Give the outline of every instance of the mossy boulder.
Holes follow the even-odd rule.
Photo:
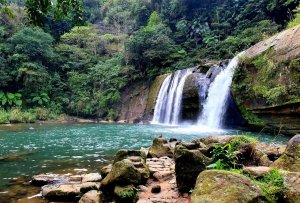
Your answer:
[[[169,144],[167,140],[161,137],[156,137],[153,141],[153,143],[149,149],[148,156],[150,158],[159,158],[164,156],[173,157],[173,153]]]
[[[201,142],[207,146],[209,147],[212,146],[219,144],[217,145],[224,145],[228,143],[234,138],[233,136],[225,135],[219,135],[215,136],[210,136],[198,139],[199,140],[195,140],[195,141]]]
[[[116,184],[125,185],[132,184],[137,185],[141,183],[142,177],[142,176],[138,169],[134,166],[132,162],[126,159],[124,159],[124,160],[116,162],[113,166],[111,172],[109,172],[107,176],[101,181],[101,188],[106,189],[113,188]]]
[[[263,196],[262,191],[251,179],[242,175],[227,171],[217,170],[208,170],[201,172],[197,179],[196,184],[191,196],[192,203],[212,203],[210,202],[219,203],[238,203],[263,202],[267,202],[266,198]]]
[[[291,138],[287,145],[286,149],[283,155],[278,158],[271,166],[272,167],[289,171],[296,172],[300,172],[300,134],[298,134]]]
[[[114,189],[114,193],[115,199],[117,203],[133,203],[137,202],[138,197],[137,196],[137,190],[134,186],[134,185],[121,186],[117,185]]]
[[[135,156],[146,157],[144,156],[146,155],[142,156],[142,152],[138,150],[131,150],[122,149],[118,150],[118,151],[115,156],[113,163],[115,163],[124,159],[128,158],[130,156]]]
[[[189,150],[184,147],[185,146],[179,145],[175,147],[175,169],[177,186],[179,191],[182,192],[188,192],[194,187],[196,180],[196,179],[200,172],[201,172],[207,168],[205,167],[211,163],[211,159],[207,157],[198,150]]]
[[[105,178],[109,173],[112,169],[112,164],[110,164],[101,168],[100,173],[103,179],[104,178]]]

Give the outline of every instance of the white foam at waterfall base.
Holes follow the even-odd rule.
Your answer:
[[[207,128],[214,129],[220,129],[222,126],[223,117],[226,110],[226,102],[229,94],[233,76],[235,68],[237,67],[239,58],[243,53],[243,52],[232,59],[225,69],[220,72],[210,86],[208,92],[208,96],[203,107],[203,110],[198,120],[198,125],[206,126]]]

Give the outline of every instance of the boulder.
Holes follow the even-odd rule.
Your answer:
[[[178,145],[175,149],[175,169],[177,185],[179,191],[182,192],[188,192],[194,187],[196,180],[196,179],[200,172],[201,172],[207,168],[205,167],[211,163],[211,159],[202,154],[199,150],[189,150],[182,146]]]
[[[102,167],[100,171],[102,177],[105,178],[107,175],[112,169],[112,164],[109,164],[109,165]]]
[[[224,135],[218,135],[216,136],[210,136],[202,138],[198,139],[200,140],[195,140],[195,142],[201,142],[209,147],[212,146],[216,145],[217,144],[223,145],[229,143],[233,138],[232,136]]]
[[[267,167],[271,165],[273,163],[268,157],[265,153],[264,155],[262,155],[259,159],[259,165],[262,166],[267,166]]]
[[[70,180],[68,176],[59,174],[55,174],[45,173],[47,174],[42,174],[36,175],[32,177],[31,184],[37,186],[43,186],[49,184],[67,183]]]
[[[285,150],[284,154],[277,159],[271,166],[272,167],[289,171],[294,172],[300,172],[300,134],[298,134],[289,140],[289,141]]]
[[[254,177],[257,178],[263,177],[264,176],[268,174],[272,169],[270,167],[260,166],[256,167],[254,166],[252,167],[244,167],[243,170],[244,173]]]
[[[96,183],[88,182],[80,184],[73,184],[69,183],[65,184],[60,184],[46,185],[42,187],[42,196],[51,201],[78,201],[80,197],[80,195],[85,193],[91,190],[98,190],[100,185]]]
[[[137,185],[141,183],[142,177],[141,173],[139,171],[132,163],[132,162],[127,159],[124,159],[124,160],[116,162],[117,163],[113,164],[111,172],[109,172],[107,176],[101,181],[101,188],[106,188],[110,187],[110,188],[117,184],[124,185],[132,184]]]
[[[153,157],[159,158],[164,156],[173,157],[173,154],[170,145],[169,145],[167,140],[161,137],[154,138],[152,146],[149,148],[148,157],[152,158]]]
[[[286,189],[284,190],[283,199],[284,197],[284,202],[293,203],[300,203],[300,173],[296,172],[289,172],[291,173],[286,173],[284,176],[284,184],[286,187]]]
[[[83,195],[79,201],[79,203],[102,203],[103,201],[103,195],[101,191],[93,190],[92,190],[88,192]]]
[[[100,182],[102,178],[100,174],[98,173],[89,173],[91,174],[86,174],[82,175],[82,182]]]
[[[252,180],[242,175],[227,171],[217,170],[207,170],[199,174],[197,179],[196,184],[191,196],[192,203],[212,203],[210,202],[219,203],[238,203],[263,202],[267,202],[266,198],[263,196],[262,191]]]
[[[138,150],[130,150],[122,149],[118,151],[115,156],[113,163],[115,163],[124,159],[128,158],[130,156],[137,156],[141,157],[142,156],[142,152]]]
[[[137,192],[136,188],[132,185],[122,186],[117,185],[114,189],[114,193],[115,199],[117,203],[135,203],[137,200]]]

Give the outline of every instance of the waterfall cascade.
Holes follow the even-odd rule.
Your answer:
[[[226,68],[219,73],[215,79],[211,84],[208,90],[208,95],[198,120],[198,124],[204,125],[210,128],[216,129],[220,128],[222,124],[222,120],[226,109],[226,102],[230,89],[235,68],[237,67],[239,58],[242,53],[240,53],[230,61]]]
[[[228,65],[216,75],[215,73],[211,79],[212,74],[218,69],[211,69],[206,74],[199,77],[198,82],[198,86],[199,100],[203,103],[200,103],[203,107],[197,121],[198,125],[205,126],[212,129],[218,129],[222,126],[222,121],[226,108],[226,103],[230,90],[230,86],[232,82],[234,71],[238,64],[238,60],[242,53],[240,53],[230,61]],[[182,106],[182,98],[183,90],[186,78],[196,70],[195,68],[186,69],[177,71],[174,74],[167,76],[162,85],[157,98],[152,123],[155,124],[172,124],[174,125],[179,124]],[[216,68],[222,68],[221,66]]]
[[[179,123],[180,113],[181,113],[182,95],[185,82],[186,78],[196,69],[192,68],[188,68],[190,69],[179,70],[177,71],[173,74],[168,76],[164,81],[159,92],[156,102],[153,119],[152,122],[154,124],[170,124],[175,125]]]

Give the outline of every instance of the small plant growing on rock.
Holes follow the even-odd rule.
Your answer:
[[[207,168],[212,169],[216,169],[220,170],[225,169],[235,168],[235,164],[236,165],[234,157],[235,157],[233,152],[234,152],[232,147],[231,144],[227,144],[223,146],[217,145],[216,145],[214,149],[211,153],[212,153],[212,156],[213,164],[208,165]]]
[[[136,195],[136,189],[132,187],[127,187],[120,193],[120,197],[123,199],[128,199],[126,198],[130,199],[134,198]]]
[[[278,202],[278,197],[281,196],[282,193],[285,188],[284,184],[284,180],[283,176],[278,170],[274,169],[269,172],[269,173],[259,180],[256,181],[256,182],[262,189],[265,195],[270,202]]]

